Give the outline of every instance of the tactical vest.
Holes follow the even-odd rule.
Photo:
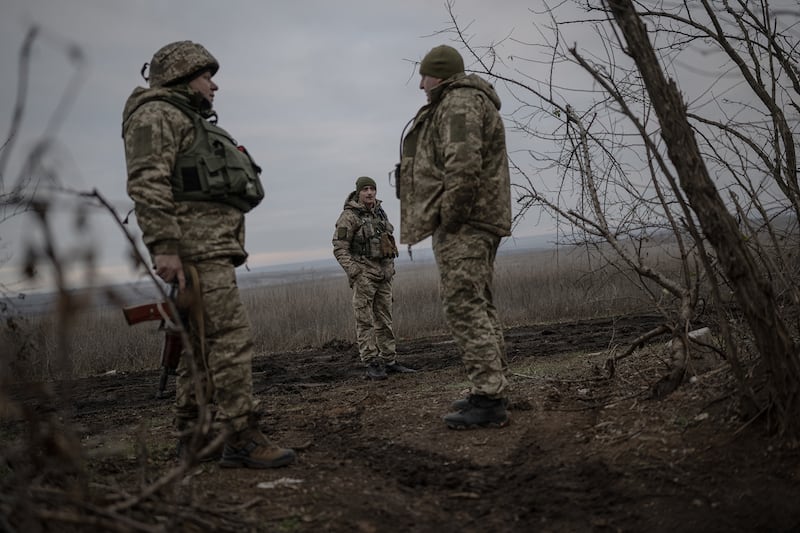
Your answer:
[[[374,211],[376,216],[372,216],[367,212],[362,211],[359,215],[360,225],[355,231],[350,246],[350,254],[362,256],[372,259],[382,259],[388,257],[397,257],[397,249],[393,236],[387,229],[388,218],[382,207],[378,206]]]
[[[167,102],[179,109],[194,122],[195,140],[188,149],[179,153],[170,179],[172,186],[174,199],[180,201],[214,201],[234,206],[246,213],[259,204],[265,195],[259,176],[261,170],[243,146],[239,146],[233,138],[223,129],[205,119],[194,109],[181,99],[166,95],[160,95],[144,101],[159,100]]]

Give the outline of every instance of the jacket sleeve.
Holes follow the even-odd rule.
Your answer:
[[[128,194],[134,202],[137,221],[143,234],[143,241],[153,255],[178,253],[178,243],[183,236],[175,214],[176,209],[170,179],[182,141],[180,122],[188,123],[188,119],[178,110],[164,103],[151,102],[145,104],[133,114],[124,130],[124,140],[128,178],[127,185]]]
[[[441,145],[441,156],[444,170],[443,189],[440,211],[441,223],[446,231],[454,231],[469,220],[471,211],[477,194],[483,161],[482,150],[483,144],[483,98],[474,91],[457,90],[446,96],[438,113],[439,119],[436,124]]]
[[[339,217],[336,223],[332,241],[333,247],[333,254],[347,275],[351,285],[361,271],[361,267],[358,262],[354,260],[353,256],[350,250],[354,234],[357,229],[357,220],[347,208]]]

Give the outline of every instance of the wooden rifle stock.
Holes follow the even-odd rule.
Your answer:
[[[174,321],[171,311],[170,305],[166,302],[155,302],[140,305],[123,307],[123,311],[126,321],[130,325],[134,325],[143,322],[157,320]]]
[[[165,334],[160,363],[162,371],[159,381],[159,387],[156,397],[161,398],[166,397],[165,391],[169,375],[175,375],[182,351],[182,334],[174,319],[169,302],[154,302],[140,305],[123,307],[123,313],[128,324],[133,325],[144,322],[157,320],[161,321],[160,329],[164,330]],[[181,323],[186,323],[182,316]]]
[[[159,382],[159,388],[156,398],[164,398],[168,376],[177,374],[177,369],[183,349],[183,334],[189,326],[190,320],[198,330],[197,334],[200,340],[200,354],[204,356],[204,338],[202,298],[199,275],[196,266],[189,264],[184,264],[184,271],[187,277],[185,290],[179,290],[176,283],[172,284],[168,301],[151,303],[140,305],[123,307],[123,313],[128,324],[132,325],[143,322],[157,320],[161,320],[160,329],[165,330],[165,336],[161,358],[162,373]]]

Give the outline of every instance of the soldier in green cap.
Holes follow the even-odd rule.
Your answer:
[[[392,325],[392,282],[395,272],[394,260],[398,253],[393,234],[394,229],[376,196],[377,190],[376,182],[367,175],[356,179],[355,188],[346,198],[343,210],[336,223],[332,242],[334,255],[346,274],[353,292],[352,304],[355,316],[357,344],[361,361],[366,367],[365,378],[373,380],[385,380],[388,373],[410,373],[415,371],[400,364],[396,358],[396,343]]]
[[[506,362],[503,332],[492,294],[494,263],[500,239],[510,235],[511,223],[510,183],[504,126],[499,113],[500,101],[493,87],[478,75],[465,73],[463,59],[456,49],[443,44],[429,51],[420,63],[420,89],[424,90],[428,103],[419,110],[403,140],[397,184],[401,208],[400,242],[412,245],[430,236],[440,275],[440,286],[445,316],[458,346],[471,386],[470,396],[455,401],[443,421],[451,428],[501,427],[508,424]]]
[[[294,462],[294,450],[277,447],[259,430],[256,401],[252,391],[252,359],[254,349],[249,320],[237,289],[235,267],[243,264],[248,256],[244,248],[244,215],[264,198],[258,167],[244,148],[216,123],[213,103],[218,86],[212,79],[220,65],[202,45],[189,41],[177,41],[158,49],[149,64],[149,87],[136,87],[126,102],[123,115],[123,134],[128,175],[127,190],[135,205],[136,218],[157,273],[165,282],[185,288],[188,273],[196,273],[202,301],[201,313],[188,326],[194,359],[190,362],[185,352],[178,367],[176,402],[176,425],[179,432],[179,455],[202,460],[214,458],[213,452],[198,458],[197,426],[204,400],[216,406],[216,423],[227,435],[219,462],[222,467],[272,468]],[[200,389],[205,392],[199,401],[196,392]]]

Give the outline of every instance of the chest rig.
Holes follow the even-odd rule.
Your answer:
[[[352,254],[366,257],[372,259],[381,259],[389,257],[397,257],[398,253],[394,239],[388,225],[388,218],[381,206],[374,209],[374,214],[366,210],[360,211],[358,215],[360,224],[354,233],[350,248]]]

